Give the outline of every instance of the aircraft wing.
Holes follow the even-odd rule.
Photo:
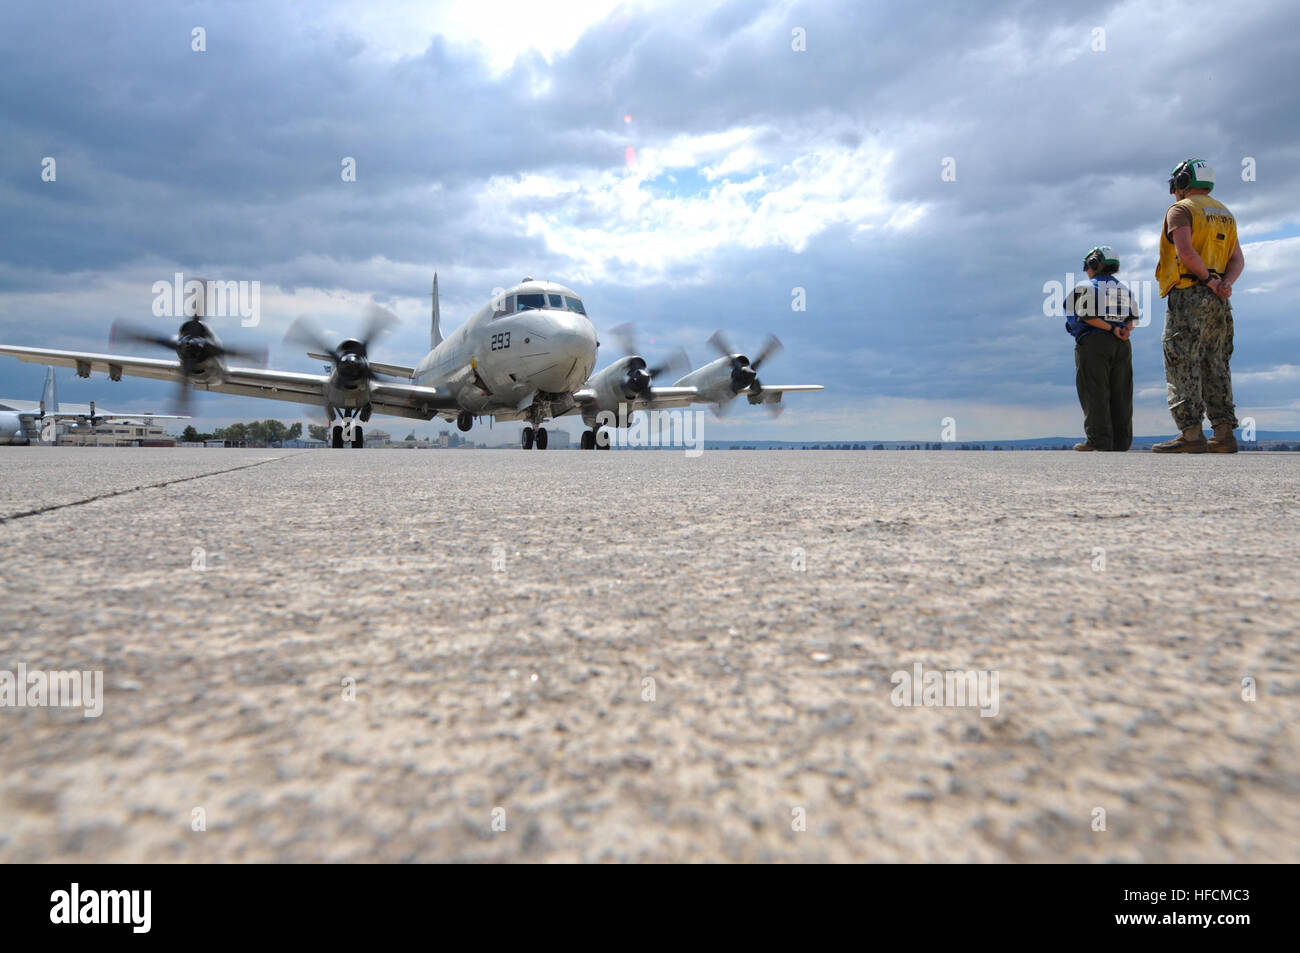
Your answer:
[[[128,420],[151,419],[191,419],[190,415],[173,415],[148,412],[125,413],[101,411],[97,408],[93,415],[96,420]],[[48,412],[44,413],[44,419],[89,419],[92,415],[88,412]],[[35,416],[40,417],[39,412]]]
[[[124,373],[133,376],[172,381],[180,379],[179,365],[177,361],[95,353],[0,345],[0,354],[5,354],[26,362],[75,368],[80,373],[84,370],[87,375],[92,371],[107,373],[116,380]]]
[[[628,411],[684,407],[699,403],[713,403],[694,386],[651,387],[647,397],[628,402]],[[800,384],[771,386],[764,384],[760,394],[744,393],[751,404],[779,404],[784,393],[820,391],[824,389],[824,385]],[[592,408],[596,398],[596,392],[590,388],[584,388],[574,393],[575,408],[568,413]]]
[[[768,385],[764,383],[762,386],[762,392],[790,393],[795,392],[805,392],[820,391],[824,389],[824,385]]]
[[[644,410],[688,406],[699,398],[699,388],[692,386],[669,386],[667,387],[651,387],[648,396],[626,402],[629,411]],[[590,388],[582,388],[574,393],[573,398],[576,405],[566,413],[574,413],[592,408],[597,398],[596,392]]]
[[[439,411],[459,411],[460,406],[450,394],[433,388],[400,382],[389,382],[371,381],[371,398],[374,412],[392,416],[406,417],[428,421]]]
[[[779,413],[782,398],[785,393],[819,391],[824,389],[823,385],[781,385],[771,386],[763,384],[760,393],[746,393],[749,403],[753,405],[766,405],[769,410],[774,413]]]
[[[633,404],[633,409],[655,409],[667,407],[683,407],[692,404],[699,395],[698,387],[690,386],[675,386],[657,387],[651,386],[647,397],[636,400]]]
[[[194,390],[270,399],[321,406],[326,403],[325,393],[329,375],[231,366],[222,382],[210,384],[195,383]],[[119,355],[0,345],[0,352],[26,362],[77,368],[79,373],[102,372],[116,380],[123,375],[170,381],[184,381],[179,361]],[[428,420],[440,409],[459,409],[450,395],[432,388],[399,382],[377,382],[371,385],[373,410],[378,413]]]
[[[213,384],[196,384],[194,389],[322,406],[326,404],[325,392],[330,375],[235,367],[229,367],[224,382]],[[429,421],[439,410],[459,410],[459,406],[450,394],[432,388],[402,382],[372,381],[371,386],[371,402],[374,413]]]

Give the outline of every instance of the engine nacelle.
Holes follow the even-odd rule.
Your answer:
[[[677,383],[684,385],[696,386],[701,398],[708,402],[720,404],[729,402],[737,395],[732,386],[732,367],[727,359],[719,359],[689,374]]]
[[[645,360],[637,356],[627,356],[618,360],[591,378],[590,385],[594,392],[598,411],[618,412],[620,404],[625,404],[638,397],[638,392],[629,386],[629,375],[638,371],[645,372]]]
[[[0,444],[23,446],[30,444],[30,439],[24,431],[22,418],[15,412],[0,412]]]

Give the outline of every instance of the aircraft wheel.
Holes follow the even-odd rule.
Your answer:
[[[580,447],[584,450],[595,449],[595,434],[593,430],[586,430],[581,434]]]
[[[548,431],[544,428],[538,426],[535,436],[535,447],[540,450],[546,450],[548,443]]]
[[[339,449],[344,448],[343,429],[341,426],[334,426],[332,429],[332,438],[331,442],[332,448]]]
[[[457,421],[457,427],[462,432],[468,432],[472,427],[473,423],[473,419],[471,415],[468,411],[462,411],[458,414]]]
[[[593,439],[594,445],[596,450],[610,450],[612,442],[610,433],[606,430],[606,442],[602,444],[597,438],[597,433],[593,430]]]
[[[521,433],[521,448],[527,450],[532,448],[534,439],[534,433],[533,428],[525,426]]]
[[[354,428],[354,433],[352,443],[352,447],[355,449],[360,449],[364,447],[364,440],[363,429],[359,426]]]

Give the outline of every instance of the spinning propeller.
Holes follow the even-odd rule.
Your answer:
[[[655,377],[676,368],[689,366],[689,360],[683,348],[677,348],[656,366],[648,366],[646,360],[639,355],[636,340],[635,327],[630,323],[623,323],[610,330],[616,337],[623,354],[631,356],[623,384],[624,392],[631,398],[641,397],[648,394]]]
[[[191,384],[197,380],[210,380],[214,375],[212,361],[223,362],[227,358],[236,358],[257,366],[265,366],[266,352],[229,347],[221,343],[209,327],[199,317],[189,317],[174,336],[162,336],[142,328],[116,321],[110,329],[110,344],[135,343],[165,348],[173,351],[179,362],[181,376],[171,402],[177,414],[189,415]]]
[[[383,375],[371,367],[368,357],[368,348],[371,341],[385,333],[398,323],[397,317],[389,310],[377,304],[371,304],[366,311],[366,324],[360,337],[345,339],[336,346],[331,345],[314,321],[304,316],[295,320],[286,333],[285,342],[308,348],[309,355],[328,359],[342,386],[350,386],[362,381],[371,381]]]
[[[724,357],[729,359],[731,368],[731,390],[734,395],[746,392],[755,397],[761,396],[763,392],[762,384],[758,377],[759,368],[768,359],[781,351],[784,347],[775,336],[769,334],[758,356],[752,361],[744,355],[735,351],[722,331],[718,331],[709,339],[709,343]],[[768,404],[769,410],[774,413],[781,412],[778,404]]]

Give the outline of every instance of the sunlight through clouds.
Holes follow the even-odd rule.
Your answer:
[[[702,266],[695,280],[708,280],[707,262],[728,246],[749,249],[774,247],[800,253],[814,236],[836,225],[901,231],[914,225],[924,212],[923,204],[890,202],[883,184],[894,158],[888,150],[869,140],[852,149],[828,139],[815,145],[792,141],[776,142],[767,153],[747,143],[756,138],[753,130],[741,129],[694,138],[678,137],[661,147],[649,146],[639,150],[637,168],[565,176],[538,174],[491,180],[483,191],[482,214],[498,217],[521,217],[529,234],[541,237],[550,251],[573,261],[588,280],[651,284],[667,279],[678,266],[693,262]],[[691,172],[704,183],[692,192],[670,192],[656,186],[662,177]]]

